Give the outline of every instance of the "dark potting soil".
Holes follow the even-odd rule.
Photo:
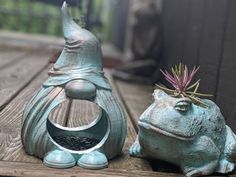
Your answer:
[[[78,151],[85,150],[89,149],[93,147],[99,143],[99,140],[94,138],[83,137],[73,136],[75,135],[70,135],[64,136],[66,135],[62,135],[58,136],[55,136],[51,138],[55,139],[53,140],[63,147],[68,149]]]

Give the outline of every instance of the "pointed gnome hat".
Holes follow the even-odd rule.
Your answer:
[[[66,2],[64,2],[62,7],[61,9],[62,23],[62,27],[65,40],[65,46],[62,53],[55,64],[54,67],[56,70],[66,68],[74,69],[84,67],[82,68],[89,67],[93,67],[101,70],[102,68],[102,61],[101,46],[97,38],[89,31],[80,27],[73,19],[69,14],[68,9]]]
[[[69,14],[67,4],[64,0],[64,2],[61,9],[62,23],[62,27],[65,39],[68,42],[83,41],[93,39],[93,40],[97,40],[95,36],[90,32],[80,27],[73,19]]]
[[[71,80],[77,79],[81,79],[90,81],[96,85],[110,90],[110,86],[107,81],[103,74],[102,69],[102,57],[101,46],[98,40],[92,33],[87,30],[82,28],[74,22],[73,18],[69,15],[67,5],[64,1],[61,11],[62,11],[62,27],[66,43],[64,48],[56,63],[54,64],[53,68],[49,73],[50,77],[45,83],[44,81],[44,86],[53,86],[65,84]]]

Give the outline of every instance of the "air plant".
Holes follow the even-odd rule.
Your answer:
[[[172,74],[172,75],[167,71],[160,70],[163,75],[164,75],[166,80],[174,87],[174,89],[170,89],[159,85],[157,83],[156,85],[159,89],[163,90],[169,94],[174,97],[186,97],[192,100],[193,103],[203,106],[203,107],[207,107],[207,105],[198,97],[202,96],[206,97],[207,96],[211,96],[213,95],[199,93],[197,92],[200,85],[200,79],[195,82],[196,83],[191,84],[192,81],[194,77],[199,69],[199,65],[198,67],[194,66],[192,70],[189,70],[187,66],[182,64],[183,63],[179,63],[179,65],[175,65],[175,66],[171,68]]]

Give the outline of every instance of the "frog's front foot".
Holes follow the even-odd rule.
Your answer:
[[[227,161],[229,160],[223,159],[221,160],[220,160],[217,172],[222,173],[228,173],[233,171],[234,169],[234,163]]]
[[[79,164],[77,165],[83,168],[90,169],[102,169],[108,167],[108,161],[106,156],[102,153],[96,150],[94,151],[93,151],[89,153],[87,153],[81,156],[82,157],[78,160],[77,164]]]
[[[188,154],[184,162],[184,166],[182,168],[187,177],[198,176],[208,175],[216,171],[217,168],[219,163],[220,152],[218,148],[216,147],[214,143],[209,137],[205,136],[201,136],[198,140],[198,141],[193,144],[193,149],[190,151],[193,151],[186,154]]]
[[[131,146],[129,150],[129,154],[130,156],[141,157],[145,157],[142,151],[142,149],[139,142],[138,137],[137,137],[135,141],[132,146]]]
[[[68,168],[72,167],[76,165],[76,161],[72,154],[71,154],[68,152],[61,150],[56,149],[48,152],[44,157],[43,161],[44,165],[49,166],[47,167],[58,168]]]
[[[208,175],[214,172],[214,171],[218,164],[218,160],[213,160],[215,161],[211,161],[211,162],[200,167],[195,168],[191,168],[187,169],[189,168],[184,169],[184,172],[187,177],[199,176]]]

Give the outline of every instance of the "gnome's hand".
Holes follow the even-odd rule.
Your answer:
[[[88,81],[84,80],[73,80],[69,82],[65,85],[65,90],[66,96],[72,99],[90,100],[96,96],[96,89],[95,85]]]

